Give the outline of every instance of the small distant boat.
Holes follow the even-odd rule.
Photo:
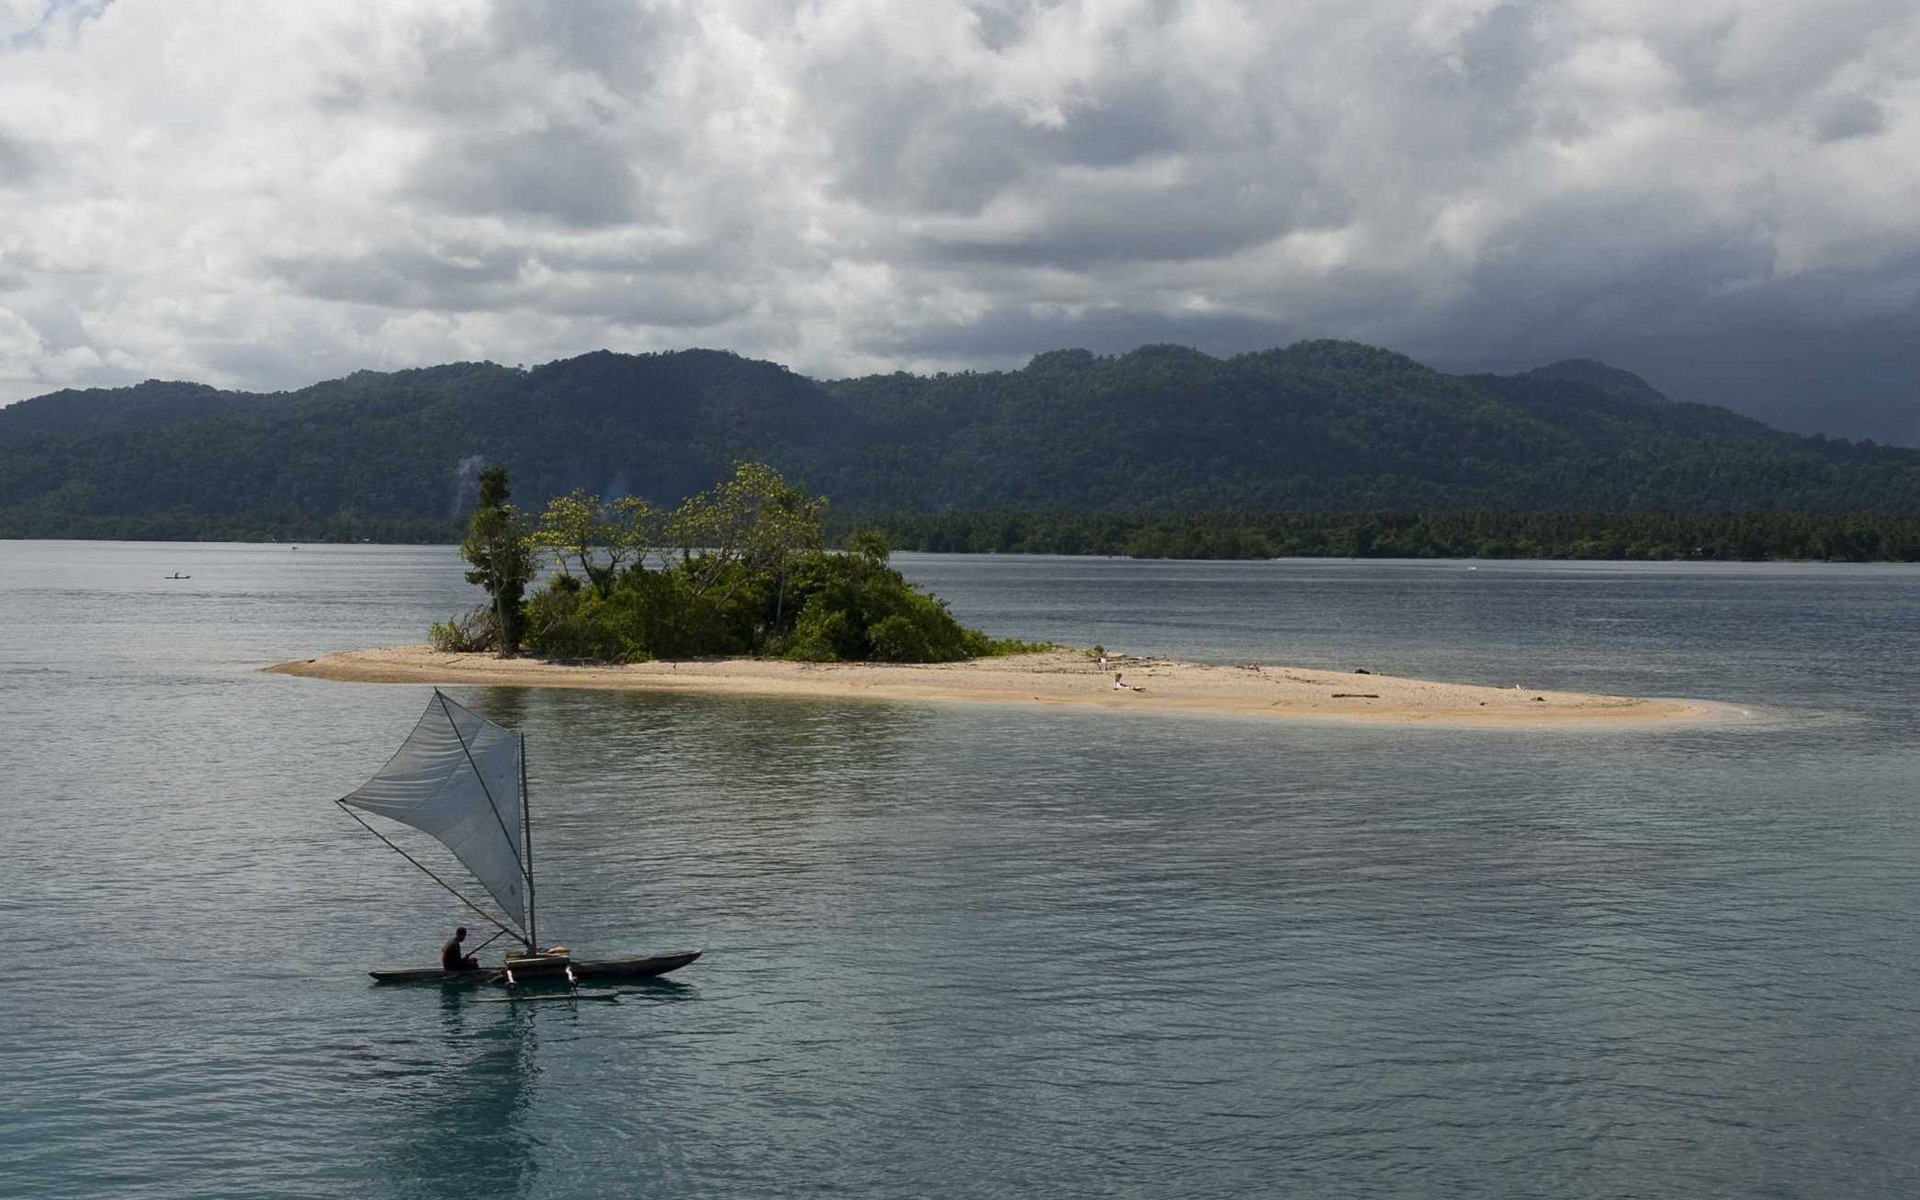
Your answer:
[[[177,572],[173,574],[165,577],[164,578],[171,580],[183,580],[190,579],[191,575],[182,574]]]
[[[525,984],[566,984],[639,980],[663,975],[698,959],[700,950],[685,950],[639,958],[576,962],[566,947],[541,947],[537,935],[530,810],[525,776],[525,738],[459,705],[436,689],[416,727],[392,758],[367,783],[336,802],[350,816],[490,924],[522,944],[521,952],[507,954],[498,966],[466,970],[404,969],[369,971],[376,983],[515,987]],[[367,822],[363,811],[424,831],[448,848],[498,906],[497,914],[447,882]]]

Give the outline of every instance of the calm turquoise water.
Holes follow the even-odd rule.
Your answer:
[[[991,632],[1222,661],[1298,662],[1492,683],[1710,697],[1776,710],[1746,729],[1576,733],[1357,730],[1088,712],[476,690],[459,698],[529,736],[544,933],[596,957],[700,945],[706,959],[616,1005],[516,1007],[367,984],[368,967],[429,962],[461,911],[331,804],[386,759],[428,692],[262,675],[273,661],[419,637],[426,622],[472,602],[450,549],[0,543],[0,909],[13,953],[0,981],[0,1194],[39,1197],[366,1196],[1902,1196],[1920,1191],[1920,752],[1920,572],[1907,568],[1344,563],[1175,564],[1053,559],[905,558],[902,567]]]

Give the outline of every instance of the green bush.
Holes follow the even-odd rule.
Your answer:
[[[891,662],[920,662],[939,661],[931,643],[922,629],[904,614],[896,613],[885,617],[870,627],[868,634],[871,658],[878,661]]]
[[[447,623],[436,622],[431,624],[428,637],[430,647],[436,651],[459,653],[489,652],[500,644],[497,617],[491,605],[482,605]]]
[[[526,604],[526,645],[536,653],[548,658],[613,662],[635,661],[647,657],[645,644],[635,636],[634,623],[627,607],[613,600],[602,600],[594,590],[581,588],[576,581],[562,577],[539,592]]]
[[[816,595],[803,609],[784,651],[784,657],[795,660],[816,662],[835,661],[858,656],[860,644],[858,634],[843,611],[831,608]]]

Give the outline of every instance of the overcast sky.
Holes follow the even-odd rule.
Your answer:
[[[1638,371],[1677,398],[1725,404],[1794,428],[1920,443],[1920,13],[1915,0],[1269,0],[688,0],[0,0],[0,399],[160,376],[271,391],[352,372],[469,359],[531,364],[595,349],[727,348],[818,376],[1019,365],[1036,352],[1075,345],[1106,352],[1167,340],[1222,354],[1332,335],[1385,345],[1446,369],[1512,370],[1581,355]]]

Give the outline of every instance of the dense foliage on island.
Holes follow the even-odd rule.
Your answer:
[[[1444,374],[1382,349],[1325,340],[1222,359],[1168,345],[1108,357],[1068,350],[1039,355],[1022,370],[818,381],[720,351],[632,355],[599,352],[530,369],[477,363],[351,376],[287,394],[259,395],[173,382],[47,395],[0,409],[0,537],[255,538],[404,541],[457,539],[474,502],[480,463],[503,463],[523,495],[546,498],[581,491],[668,506],[725,478],[737,460],[765,461],[803,489],[832,495],[844,523],[883,524],[901,545],[1163,554],[1474,553],[1623,554],[1640,545],[1650,556],[1912,557],[1909,519],[1920,516],[1920,450],[1786,434],[1721,408],[1670,401],[1633,375],[1581,360],[1510,376]]]
[[[667,511],[631,495],[608,501],[581,491],[553,499],[537,522],[510,503],[507,471],[496,465],[481,471],[479,500],[462,545],[469,581],[485,589],[490,600],[458,620],[434,625],[429,640],[439,650],[518,652],[522,647],[544,657],[572,661],[620,662],[722,655],[774,656],[803,661],[946,662],[1040,648],[962,628],[943,603],[921,591],[888,565],[888,543],[876,532],[857,534],[845,552],[826,549],[822,521],[826,501],[789,484],[765,464],[739,464],[731,478]],[[525,592],[550,565],[552,574],[530,597]]]

